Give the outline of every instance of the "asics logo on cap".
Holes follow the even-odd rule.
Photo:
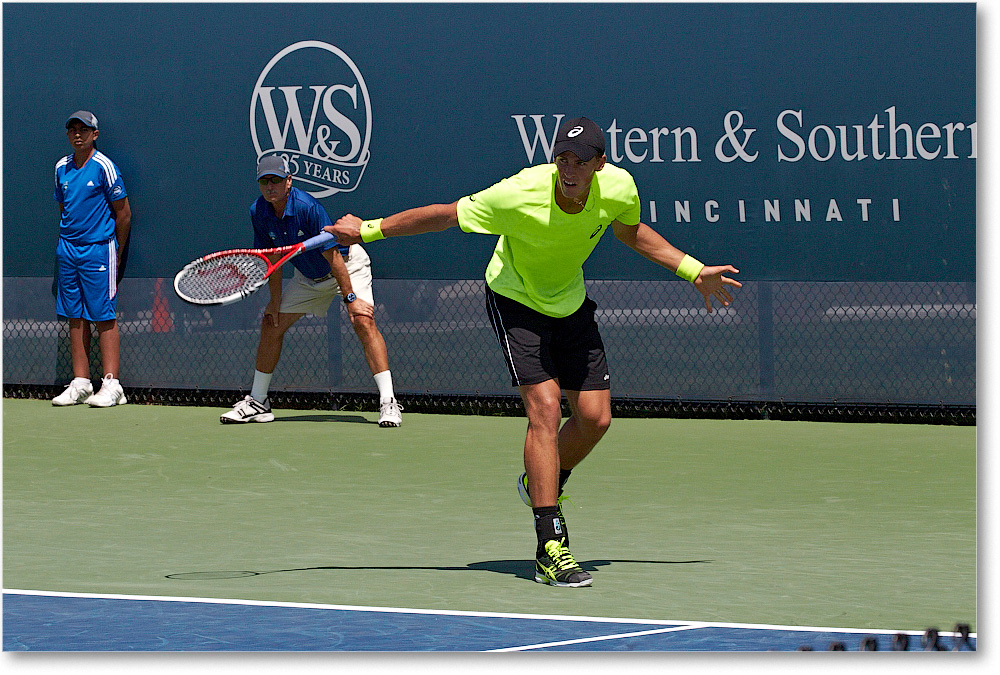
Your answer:
[[[574,138],[584,132],[583,126],[576,126],[567,133],[568,138]]]

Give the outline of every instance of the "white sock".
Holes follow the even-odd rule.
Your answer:
[[[270,382],[273,374],[271,373],[265,373],[255,370],[253,383],[251,393],[252,398],[262,403],[267,399]]]
[[[393,389],[391,371],[386,370],[374,375],[374,379],[379,392],[380,399],[380,403],[385,403],[395,398]]]

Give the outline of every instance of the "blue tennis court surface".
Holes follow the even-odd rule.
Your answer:
[[[878,650],[891,650],[893,637],[908,635],[911,650],[922,650],[923,632],[768,626],[692,622],[454,612],[228,600],[73,594],[6,590],[3,595],[3,651],[405,651],[409,652],[500,651],[555,651],[720,652],[828,650],[833,643],[841,643],[846,651],[858,651],[864,639],[873,637]],[[942,633],[941,649],[952,649],[957,642],[951,633]],[[976,638],[973,634],[963,649],[975,649]]]

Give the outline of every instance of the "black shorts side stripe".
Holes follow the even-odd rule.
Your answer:
[[[497,306],[494,292],[486,285],[486,290],[489,315],[500,347],[503,353],[514,382],[515,386],[520,386],[520,382],[515,368],[510,346],[506,333],[503,326],[503,319]]]

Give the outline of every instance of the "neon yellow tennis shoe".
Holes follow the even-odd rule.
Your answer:
[[[583,587],[590,586],[593,580],[591,575],[580,567],[567,546],[564,539],[546,541],[543,553],[536,558],[535,581],[559,587]]]

